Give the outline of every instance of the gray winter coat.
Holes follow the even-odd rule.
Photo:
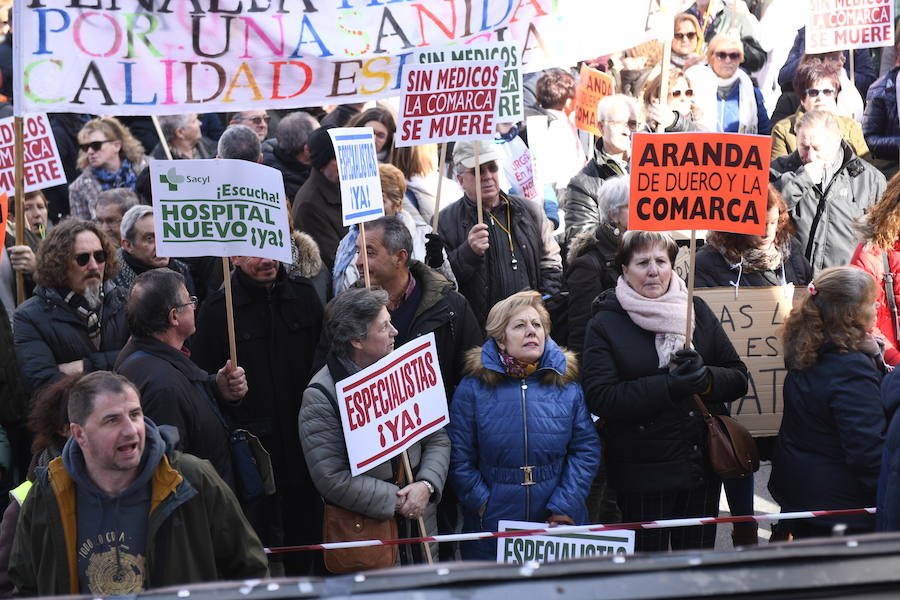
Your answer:
[[[841,141],[843,156],[842,164],[824,190],[809,177],[797,151],[771,162],[771,180],[783,195],[796,228],[803,253],[812,266],[814,274],[827,267],[848,265],[859,240],[857,226],[871,206],[880,198],[886,187],[886,180],[879,171],[858,157],[846,141]]]
[[[318,383],[333,394],[336,386],[329,367],[325,365],[313,378],[304,393],[299,416],[299,432],[305,458],[316,489],[328,503],[380,520],[391,518],[395,512],[399,487],[393,482],[392,461],[387,461],[358,476],[352,477],[339,415],[336,415],[331,401],[319,390],[311,386]],[[415,480],[427,480],[436,489],[425,515],[427,528],[431,534],[436,532],[435,522],[436,507],[440,499],[449,467],[450,445],[447,433],[442,429],[409,448],[408,453]]]
[[[626,174],[618,163],[611,159],[604,159],[602,153],[597,149],[602,149],[602,139],[598,139],[594,157],[571,179],[567,187],[565,205],[566,241],[570,242],[580,233],[587,231],[594,231],[601,220],[600,216],[599,197],[600,190],[605,180]]]

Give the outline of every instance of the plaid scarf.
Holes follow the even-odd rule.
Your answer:
[[[84,322],[87,328],[88,335],[95,347],[99,350],[101,339],[101,318],[103,291],[101,287],[100,294],[100,309],[94,311],[83,296],[73,291],[69,291],[64,297],[64,301],[75,311]]]

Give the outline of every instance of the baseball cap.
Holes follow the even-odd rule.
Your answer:
[[[501,161],[502,157],[496,148],[496,146],[491,140],[477,140],[473,141],[456,142],[453,152],[453,160],[455,165],[461,165],[466,169],[475,167],[475,148],[477,144],[478,158],[479,164],[484,164],[493,161]]]

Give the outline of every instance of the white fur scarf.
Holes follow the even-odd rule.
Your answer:
[[[752,81],[745,71],[739,68],[731,78],[724,79],[719,77],[719,86],[724,87],[733,84],[736,79],[739,86],[739,128],[738,133],[747,134],[756,134],[758,131],[758,119],[756,98]]]
[[[631,288],[622,275],[617,279],[616,296],[620,304],[634,323],[643,329],[656,334],[655,342],[660,368],[668,365],[674,353],[684,347],[687,317],[687,286],[681,278],[673,272],[667,292],[658,298],[651,299],[641,295]],[[692,331],[695,319],[692,313]]]

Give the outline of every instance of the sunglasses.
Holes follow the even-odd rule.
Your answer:
[[[696,32],[688,32],[686,33],[674,33],[674,38],[678,40],[686,40],[691,41],[695,40],[697,36]]]
[[[102,148],[103,144],[113,141],[114,140],[102,140],[83,144],[79,144],[79,147],[82,152],[87,152],[88,149],[98,152]]]
[[[681,97],[682,93],[688,98],[692,98],[695,92],[690,88],[689,88],[685,90],[672,90],[670,93],[673,98],[677,98]]]
[[[493,161],[479,165],[482,172],[487,171],[491,173],[497,173],[499,170],[499,165],[494,161]],[[466,173],[474,175],[476,170],[473,168],[464,172]]]
[[[636,131],[639,125],[638,121],[634,120],[627,121],[609,121],[608,124],[611,125],[625,126],[632,131]]]
[[[737,61],[741,59],[742,55],[738,52],[716,52],[715,55],[719,60],[725,60],[727,59],[733,61]]]
[[[74,256],[75,261],[78,265],[83,267],[87,265],[92,255],[97,264],[104,264],[107,259],[107,251],[100,249],[102,250],[97,250],[92,253],[79,253]]]
[[[820,94],[824,96],[829,98],[834,97],[836,93],[836,89],[826,88],[822,89],[812,88],[807,88],[804,92],[807,97],[812,98],[817,98]]]

